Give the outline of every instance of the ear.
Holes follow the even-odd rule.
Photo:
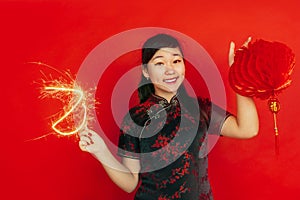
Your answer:
[[[148,79],[149,77],[148,69],[143,65],[142,68],[142,72],[145,78]]]

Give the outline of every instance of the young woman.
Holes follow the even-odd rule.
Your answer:
[[[225,136],[237,138],[250,138],[256,135],[258,131],[258,118],[255,104],[251,98],[241,96],[237,94],[237,112],[236,116],[227,113],[220,109],[211,109],[211,102],[206,99],[189,97],[183,85],[185,70],[184,56],[179,43],[174,37],[164,34],[158,34],[147,40],[142,48],[142,77],[138,91],[140,100],[140,104],[130,109],[123,121],[119,141],[119,149],[118,154],[122,159],[121,163],[113,156],[99,135],[92,131],[85,131],[80,134],[80,148],[94,155],[103,165],[110,178],[120,187],[127,192],[131,192],[138,188],[134,198],[143,200],[156,199],[213,199],[207,172],[207,157],[205,153],[199,156],[205,147],[205,139],[208,134],[219,134]],[[231,42],[229,61],[230,66],[233,61],[234,45]],[[213,120],[211,112],[215,112]],[[104,163],[110,163],[109,167]]]

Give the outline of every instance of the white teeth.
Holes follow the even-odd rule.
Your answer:
[[[177,78],[173,78],[175,79],[165,79],[164,82],[168,83],[175,82]]]

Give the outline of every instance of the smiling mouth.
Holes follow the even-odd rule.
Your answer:
[[[176,78],[166,79],[164,79],[164,82],[167,83],[175,83],[177,81],[178,77],[174,77]]]

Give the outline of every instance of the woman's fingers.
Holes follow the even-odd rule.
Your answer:
[[[79,134],[79,136],[88,135],[89,132],[86,130],[82,130],[84,131],[79,132],[78,136]]]
[[[230,42],[229,53],[229,57],[228,62],[229,60],[229,66],[231,66],[233,64],[234,60],[235,47],[235,43],[232,41]]]
[[[88,148],[88,142],[81,140],[79,142],[79,146],[82,151],[88,151],[87,146]]]
[[[80,141],[84,141],[87,142],[87,145],[91,144],[95,143],[94,142],[91,136],[89,135],[81,135],[80,137]]]
[[[88,130],[84,130],[78,134],[80,139],[79,144],[80,149],[83,151],[89,152],[89,148],[88,150],[89,145],[95,144],[94,143],[94,142],[92,138],[92,132],[91,134]]]
[[[246,47],[248,48],[248,44],[250,43],[252,38],[251,37],[247,37],[249,38],[244,42],[245,43],[241,46]]]
[[[229,66],[230,66],[234,63],[235,49],[235,44],[232,40],[230,43],[229,52],[229,57],[228,62],[229,60]],[[250,37],[249,36],[242,46],[243,47],[249,48],[248,47],[249,43],[250,43],[252,38]],[[237,49],[240,50],[242,50],[242,48]]]
[[[94,131],[89,129],[85,129],[78,134],[79,136],[80,141],[79,142],[79,146],[81,150],[89,152],[95,154],[93,153],[101,152],[103,148],[104,150],[105,148],[105,144],[101,137]]]
[[[86,129],[82,131],[79,133],[79,136],[85,136],[83,135],[91,137],[97,134],[97,133],[89,129]]]

